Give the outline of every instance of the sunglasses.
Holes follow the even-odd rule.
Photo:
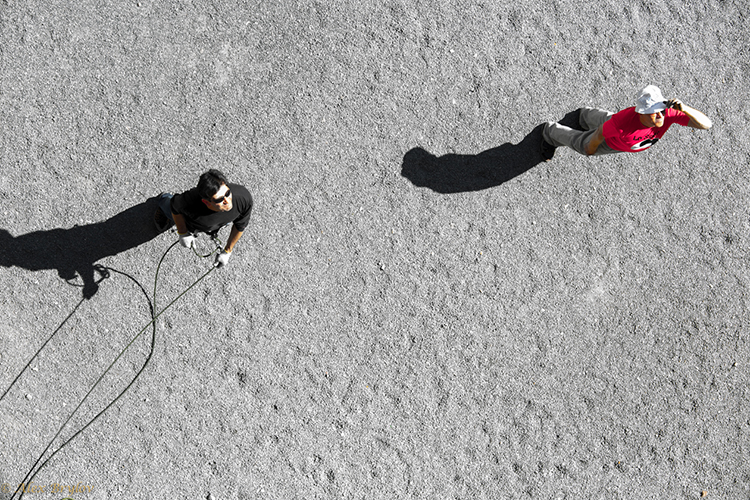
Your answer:
[[[218,198],[212,198],[209,200],[213,203],[217,204],[221,204],[225,199],[230,197],[231,193],[230,189],[227,189],[224,195]]]

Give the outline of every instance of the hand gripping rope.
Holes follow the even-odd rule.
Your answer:
[[[97,268],[102,277],[99,281],[108,277],[110,271],[124,276],[134,281],[148,298],[152,320],[144,326],[120,352],[92,386],[76,407],[65,420],[19,485],[9,500],[13,500],[19,492],[18,500],[22,499],[24,495],[24,485],[31,484],[36,476],[55,455],[92,424],[112,406],[128,391],[144,370],[152,357],[155,343],[156,327],[155,323],[158,318],[183,296],[217,268],[216,263],[160,311],[156,315],[156,294],[159,274],[162,263],[170,251],[180,241],[175,241],[163,254],[157,266],[154,282],[153,294],[151,300],[141,285],[134,278],[127,274],[114,269],[101,266]],[[132,345],[149,327],[152,327],[152,337],[151,348],[143,365],[128,384],[111,402],[87,423],[64,442],[42,462],[42,460],[69,422],[111,369]],[[52,338],[73,315],[84,300],[82,299],[30,360],[0,397],[0,402],[24,372]],[[192,250],[198,257],[205,258],[209,257],[221,249],[221,243],[215,234],[210,237],[217,248],[205,255],[200,254],[193,245]]]

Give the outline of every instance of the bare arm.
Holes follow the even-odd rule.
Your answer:
[[[239,240],[243,233],[242,231],[237,230],[236,226],[233,225],[226,245],[224,249],[225,253],[231,253],[235,245]]]
[[[586,154],[591,155],[595,154],[600,144],[604,141],[603,130],[603,124],[597,128],[596,133],[592,136],[588,143],[585,147]]]
[[[176,229],[177,227],[178,234],[183,235],[189,232],[183,215],[177,214],[172,213],[172,217],[175,223]]]
[[[668,102],[668,106],[684,113],[691,119],[687,126],[698,129],[706,130],[711,128],[712,124],[711,120],[703,113],[693,108],[686,105],[677,99],[670,99]]]

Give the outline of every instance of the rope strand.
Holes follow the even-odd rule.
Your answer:
[[[91,387],[87,393],[61,426],[19,485],[9,500],[12,500],[20,492],[19,500],[23,498],[24,492],[24,485],[31,483],[36,476],[56,454],[64,448],[74,439],[92,424],[123,396],[135,382],[147,366],[153,354],[155,342],[156,328],[155,321],[176,302],[212,272],[216,269],[215,264],[174,299],[157,314],[153,314],[156,307],[156,294],[159,274],[161,266],[168,253],[179,241],[175,241],[165,252],[158,263],[154,280],[153,299],[148,301],[152,318],[150,322],[144,326],[122,350]],[[121,392],[102,410],[87,423],[64,442],[38,467],[37,466],[66,426],[94,390],[117,362],[132,345],[151,325],[152,327],[152,345],[146,360],[135,376]],[[148,295],[140,284],[129,275],[113,269],[108,269],[131,278],[137,283],[148,299]],[[60,329],[80,305],[80,302],[74,310],[55,331],[52,336]],[[194,251],[197,255],[203,258],[213,255],[215,251],[203,256]],[[26,368],[26,366],[12,383],[11,387],[21,375]],[[0,399],[8,393],[9,387]],[[40,349],[31,360],[39,354]],[[214,238],[214,242],[218,242],[218,238]],[[49,340],[42,346],[43,349]],[[217,243],[217,248],[221,247]]]

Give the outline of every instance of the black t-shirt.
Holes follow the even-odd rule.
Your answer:
[[[209,233],[217,230],[227,224],[232,223],[240,231],[244,231],[248,224],[253,204],[252,196],[246,188],[240,185],[231,183],[227,185],[231,192],[233,208],[227,212],[216,212],[208,208],[203,202],[196,188],[174,196],[171,202],[171,213],[182,215],[185,219],[188,229],[192,232],[202,232]]]

